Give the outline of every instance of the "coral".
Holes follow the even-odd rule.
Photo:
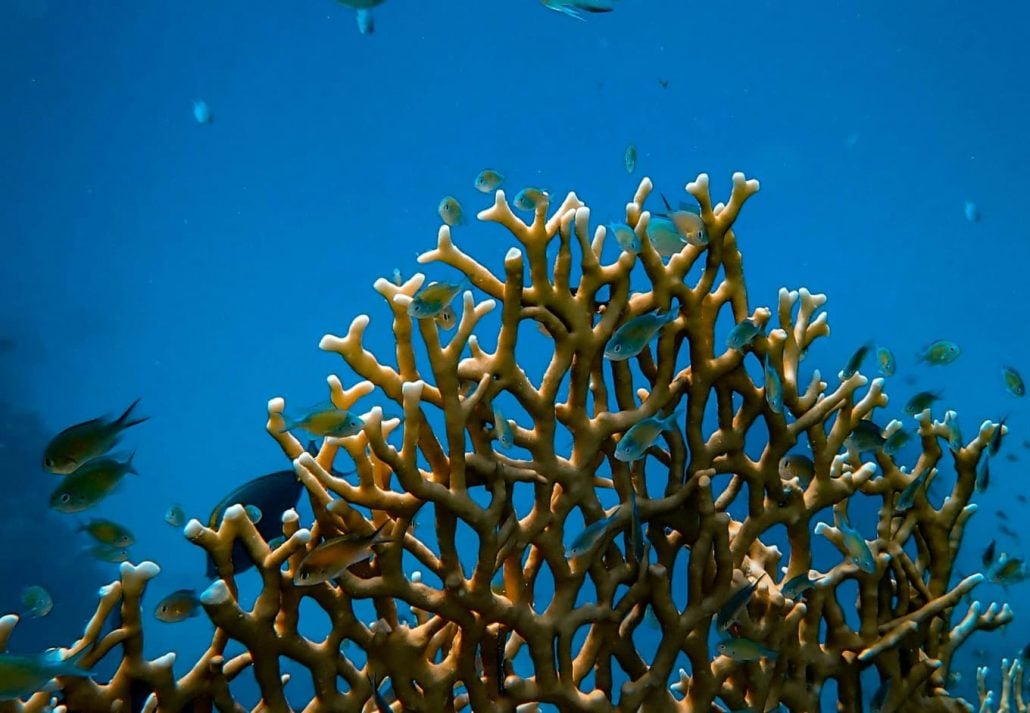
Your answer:
[[[714,711],[731,709],[817,711],[823,684],[835,682],[839,711],[863,711],[861,671],[874,666],[880,679],[893,679],[883,710],[966,711],[944,688],[952,656],[973,631],[1005,625],[1012,611],[973,602],[955,624],[956,608],[983,575],[951,583],[953,563],[969,516],[977,461],[998,424],[984,423],[970,442],[948,449],[949,426],[924,412],[917,420],[921,452],[909,471],[879,449],[865,459],[848,438],[888,403],[883,379],[841,374],[833,387],[815,370],[804,380],[801,365],[812,342],[829,334],[823,295],[781,289],[774,309],[750,306],[733,221],[759,185],[736,173],[728,202],[713,205],[706,174],[687,185],[707,230],[708,245],[686,245],[665,263],[648,241],[650,180],[644,179],[625,214],[644,247],[605,263],[606,228],[590,229],[590,210],[572,193],[555,209],[542,199],[527,224],[513,213],[502,191],[479,219],[501,225],[522,247],[508,249],[500,275],[457,247],[447,226],[420,262],[448,265],[469,279],[452,335],[430,319],[412,320],[406,308],[426,279],[419,273],[400,285],[381,279],[374,284],[392,314],[395,366],[363,347],[370,316],[357,316],[345,336],[324,336],[320,348],[339,354],[358,379],[347,389],[335,375],[328,379],[332,403],[345,410],[367,401],[398,404],[401,414],[387,417],[379,405],[366,409],[362,434],[326,441],[314,456],[282,428],[284,400],[270,401],[268,425],[305,487],[315,516],[307,529],[292,510],[283,517],[285,542],[271,549],[237,505],[214,530],[192,520],[184,534],[213,557],[220,576],[201,599],[216,629],[209,650],[182,679],[172,679],[169,656],[149,662],[142,659],[139,596],[155,565],[123,566],[121,580],[104,589],[98,611],[73,651],[92,646],[86,666],[120,645],[121,664],[109,685],[82,679],[63,680],[63,700],[74,710],[106,710],[140,681],[153,693],[145,709],[179,710],[191,705],[236,710],[226,682],[251,667],[262,692],[261,710],[287,710],[281,659],[290,658],[309,670],[315,695],[305,710],[366,711],[373,695],[369,676],[390,679],[401,710],[535,710],[545,702],[562,711]],[[345,533],[368,534],[381,525],[387,538],[372,561],[354,565],[333,584],[295,587],[292,574],[315,543]],[[731,631],[779,654],[751,662],[717,653],[711,621],[736,590],[757,579],[757,590]],[[678,314],[637,357],[613,363],[602,356],[612,333],[631,317],[658,309]],[[613,457],[619,438],[643,418],[681,411],[681,429],[665,433],[642,460],[626,463]],[[896,508],[896,497],[918,476],[932,477],[947,458],[958,476],[940,507],[921,488],[909,509]],[[261,589],[249,610],[239,606],[230,553],[241,540],[260,572]],[[565,548],[586,524],[611,516],[600,540],[584,557],[566,560]],[[333,626],[322,641],[297,632],[304,599],[324,610]],[[746,350],[723,347],[729,321],[751,320],[766,329]],[[815,468],[811,480],[780,475],[780,459],[807,444]],[[866,572],[850,556],[847,522],[867,538],[875,561]],[[495,445],[494,406],[509,415],[515,449]],[[633,640],[652,613],[660,628],[652,654]],[[782,383],[782,409],[762,381],[750,373],[772,368]],[[843,554],[812,561],[813,532],[823,535]],[[859,499],[881,503],[874,530],[855,516]],[[784,596],[783,585],[800,574],[817,582],[804,596]],[[630,493],[635,494],[647,548],[636,548]],[[355,463],[356,480],[335,475],[331,468],[345,457]],[[499,305],[499,326],[491,345],[473,332],[486,332]],[[117,606],[121,623],[103,635],[102,624]],[[420,534],[415,517],[432,517],[433,533]],[[226,658],[228,642],[241,642],[247,652]],[[24,707],[38,710],[50,697],[40,692]],[[857,601],[841,601],[846,585],[858,589]],[[632,292],[630,278],[649,282],[645,292]],[[371,602],[375,621],[358,611]]]

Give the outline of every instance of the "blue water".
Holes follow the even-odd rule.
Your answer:
[[[998,367],[1007,363],[1030,371],[1025,334],[1029,249],[1022,212],[1022,183],[1030,152],[1025,130],[1030,91],[1023,52],[1030,12],[1013,4],[911,3],[876,14],[857,4],[761,3],[730,9],[715,4],[624,0],[613,13],[577,22],[532,2],[388,2],[375,10],[377,33],[359,36],[351,10],[329,1],[184,3],[8,0],[0,5],[0,74],[7,99],[0,120],[2,151],[0,314],[1,479],[11,501],[4,511],[0,611],[14,611],[23,585],[42,582],[55,596],[53,616],[18,624],[11,647],[23,650],[72,642],[92,608],[95,588],[115,577],[115,568],[68,555],[85,541],[69,529],[80,520],[46,512],[45,500],[55,480],[36,466],[44,440],[70,423],[120,409],[139,396],[150,421],[127,436],[141,474],[95,512],[125,522],[138,536],[133,559],[154,558],[164,570],[147,601],[179,587],[204,587],[200,552],[161,519],[172,501],[201,519],[234,484],[289,465],[264,429],[267,399],[281,395],[297,406],[325,399],[324,377],[343,369],[339,358],[316,348],[324,332],[343,334],[355,314],[372,314],[369,343],[384,354],[389,345],[388,312],[371,284],[378,277],[416,272],[415,254],[435,246],[440,197],[454,193],[471,216],[491,201],[472,189],[472,178],[488,165],[506,173],[508,186],[539,185],[558,195],[573,189],[603,218],[618,216],[644,174],[675,201],[698,172],[709,172],[717,199],[728,195],[730,174],[740,169],[763,184],[736,224],[753,305],[774,305],[780,286],[827,293],[832,337],[821,341],[806,361],[832,376],[858,345],[873,338],[898,354],[899,374],[889,385],[895,411],[916,389],[942,389],[968,435],[984,420],[1010,414],[1012,461],[996,460],[991,487],[969,525],[958,569],[973,572],[989,538],[1012,554],[1023,554],[1021,543],[996,533],[998,509],[1018,531],[1027,509],[1013,498],[1025,489],[1027,408],[1003,389]],[[980,585],[976,598],[1011,602],[1018,619],[1003,631],[976,635],[959,659],[966,696],[975,664],[1013,655],[1030,640],[1021,602],[1027,586]],[[147,654],[178,650],[184,662],[200,651],[210,625],[198,618],[176,628],[148,621]],[[455,231],[459,243],[497,270],[511,239],[476,222]],[[957,340],[964,353],[954,365],[932,370],[915,363],[920,346],[940,337]],[[215,122],[199,126],[191,112],[198,98],[210,104]],[[640,147],[637,172],[627,176],[622,155],[629,142]],[[978,205],[981,222],[965,220],[965,201]],[[428,268],[434,280],[453,276],[441,267]]]

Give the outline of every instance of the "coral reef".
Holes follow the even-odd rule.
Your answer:
[[[728,202],[713,205],[706,174],[688,185],[707,233],[707,244],[685,244],[665,262],[649,240],[651,181],[644,179],[625,214],[643,247],[605,262],[612,240],[574,193],[555,207],[539,199],[528,224],[513,213],[502,190],[478,218],[503,226],[521,247],[508,249],[499,275],[455,245],[448,226],[420,262],[448,265],[470,281],[450,336],[432,319],[412,320],[406,308],[426,280],[420,273],[399,285],[380,278],[375,284],[392,314],[395,365],[386,363],[362,345],[371,318],[358,315],[345,336],[324,336],[320,348],[339,354],[358,379],[347,389],[335,375],[329,378],[331,400],[341,410],[388,401],[401,409],[367,407],[361,434],[325,441],[315,456],[283,428],[283,399],[270,401],[268,428],[292,462],[310,500],[315,520],[306,529],[292,510],[283,517],[284,542],[271,549],[239,506],[230,507],[217,530],[190,521],[184,534],[212,557],[220,576],[201,599],[216,630],[207,653],[178,681],[171,674],[171,656],[144,661],[139,598],[156,565],[123,565],[121,579],[103,590],[99,607],[74,651],[88,648],[87,667],[120,646],[121,664],[109,683],[64,678],[58,700],[73,710],[108,710],[141,683],[151,692],[145,710],[239,710],[227,682],[251,668],[263,695],[258,710],[288,710],[280,660],[289,658],[309,670],[315,696],[304,710],[362,711],[373,705],[373,680],[391,679],[395,711],[536,710],[544,703],[563,711],[768,711],[781,704],[793,711],[819,711],[822,686],[835,682],[838,711],[864,711],[861,671],[873,667],[879,680],[892,680],[882,711],[966,711],[944,686],[954,651],[977,629],[994,629],[1012,619],[1007,607],[958,606],[983,576],[952,582],[952,567],[972,506],[976,464],[998,424],[984,423],[973,440],[948,449],[949,426],[924,412],[917,418],[921,452],[908,469],[878,448],[856,450],[854,439],[887,403],[883,379],[842,373],[832,386],[815,371],[804,380],[802,362],[813,341],[829,333],[822,295],[781,289],[774,309],[750,306],[733,221],[759,185],[736,173]],[[346,533],[369,534],[381,526],[388,541],[376,547],[376,557],[345,570],[333,584],[295,586],[292,574],[315,544]],[[653,342],[630,360],[607,361],[604,349],[620,324],[654,310],[677,313]],[[633,462],[614,457],[626,430],[647,418],[677,413],[679,424]],[[718,644],[712,619],[750,581],[758,584],[726,635],[763,646],[755,657]],[[917,477],[932,476],[943,459],[951,459],[958,478],[939,507],[919,488],[910,507],[897,507],[898,497]],[[261,575],[261,588],[251,609],[240,608],[231,561],[234,543],[242,542]],[[298,633],[302,603],[322,608],[333,625],[321,641]],[[585,526],[607,517],[599,538],[583,556],[567,560],[566,547]],[[746,349],[725,348],[725,332],[747,319],[762,329]],[[780,472],[780,459],[802,450],[815,464],[811,479]],[[843,554],[812,561],[813,534],[824,536]],[[880,503],[875,529],[855,516],[857,499]],[[638,646],[636,637],[650,616],[657,618],[654,646]],[[782,590],[801,574],[815,583],[804,595]],[[41,692],[13,709],[39,710],[52,696]],[[334,476],[332,467],[353,460],[356,478]],[[507,422],[515,443],[509,450],[495,440]],[[431,533],[412,526],[418,515],[433,518]],[[117,608],[119,624],[105,634],[102,625]],[[499,308],[495,340],[482,339]],[[246,653],[225,655],[230,640],[244,645]],[[858,591],[857,601],[842,601],[845,584]],[[0,646],[15,622],[0,621]],[[889,435],[902,425],[894,420],[881,433]],[[854,554],[867,546],[871,563]],[[359,613],[370,602],[374,619]],[[536,381],[530,365],[542,360]]]

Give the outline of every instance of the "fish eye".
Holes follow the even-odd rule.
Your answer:
[[[616,353],[621,352],[622,348],[622,344],[616,344],[613,349],[613,351],[618,352]]]
[[[70,502],[71,498],[71,496],[67,493],[63,493],[60,498],[60,502],[65,503],[66,503]]]
[[[44,460],[44,465],[47,467],[51,467],[55,464],[54,463],[53,459],[49,457],[45,457]]]

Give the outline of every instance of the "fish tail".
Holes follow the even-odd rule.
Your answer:
[[[142,398],[138,398],[131,403],[121,416],[117,419],[113,425],[120,431],[141,423],[149,419],[148,415],[130,420],[133,411]]]
[[[92,677],[94,674],[80,666],[81,661],[88,652],[87,647],[55,664],[53,671],[54,675],[63,675]]]

